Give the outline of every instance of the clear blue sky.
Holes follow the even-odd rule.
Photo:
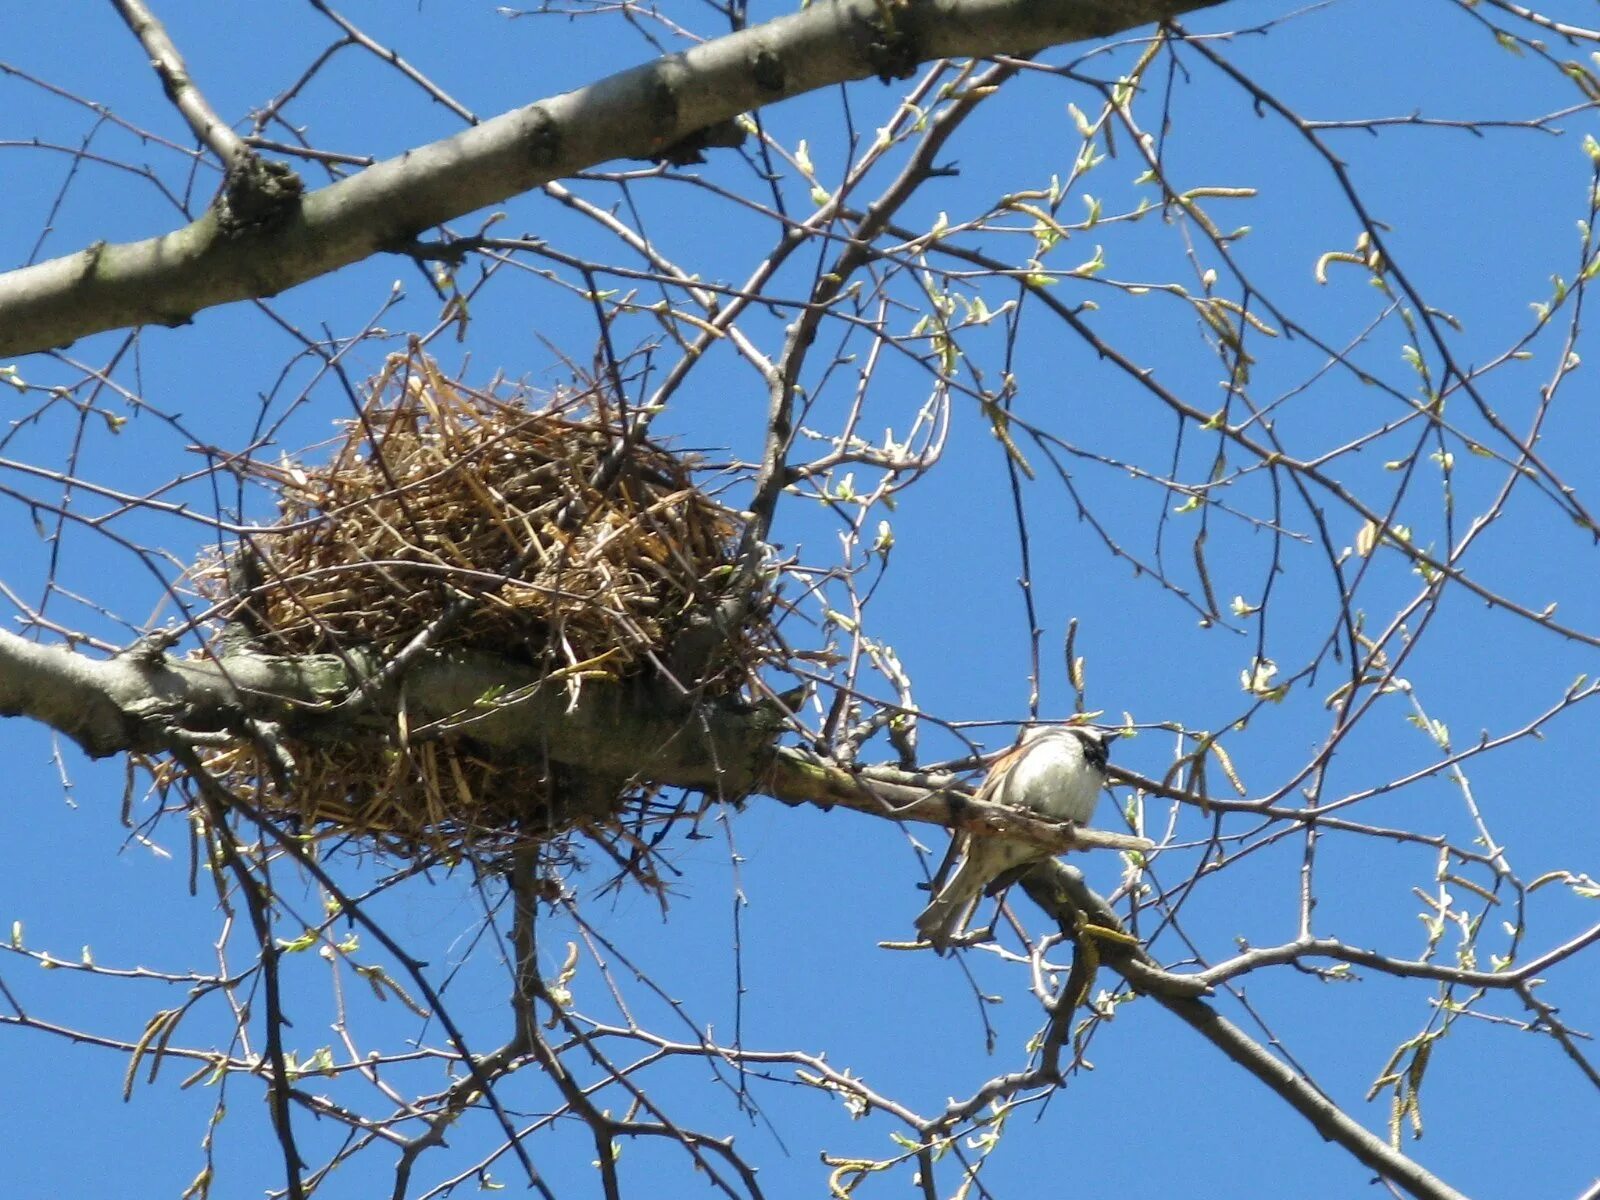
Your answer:
[[[795,811],[760,798],[673,852],[681,873],[669,920],[640,892],[593,898],[601,873],[574,879],[588,919],[720,1038],[817,1052],[925,1113],[1017,1063],[1041,1019],[1024,968],[969,954],[966,964],[877,948],[909,934],[923,873],[902,829],[844,812]],[[1156,1005],[1140,999],[1094,1033],[1085,1070],[1043,1106],[1019,1108],[983,1178],[994,1195],[1337,1197],[1373,1194],[1365,1171]],[[1600,127],[1589,110],[1537,129],[1385,127],[1325,133],[1408,278],[1460,323],[1451,353],[1480,368],[1515,345],[1558,276],[1573,280],[1594,168],[1580,141]],[[124,767],[62,755],[38,725],[0,722],[11,799],[0,812],[0,936],[21,920],[27,948],[124,969],[213,972],[217,916],[205,882],[189,897],[190,845],[180,818],[157,827],[157,855],[118,826]],[[1028,716],[1027,629],[1018,586],[1018,546],[999,448],[976,412],[958,403],[947,458],[890,513],[898,540],[870,622],[910,671],[922,709],[952,721],[1013,721]],[[1527,121],[1581,103],[1581,90],[1533,53],[1511,54],[1455,3],[1348,1],[1214,48],[1303,117]],[[1026,490],[1044,662],[1043,714],[1071,710],[1060,654],[1067,619],[1078,617],[1091,706],[1116,719],[1221,730],[1250,708],[1238,678],[1256,652],[1256,625],[1199,629],[1192,609],[1112,556],[1048,470]],[[1181,187],[1256,188],[1255,198],[1208,201],[1255,287],[1330,345],[1345,346],[1385,308],[1359,267],[1335,263],[1319,286],[1317,258],[1353,247],[1360,226],[1331,171],[1282,122],[1262,117],[1194,51],[1183,51],[1163,156]],[[214,1093],[175,1061],[121,1104],[125,1055],[0,1027],[0,1103],[11,1139],[0,1194],[33,1200],[67,1191],[176,1197],[195,1175]],[[244,444],[271,389],[275,416],[312,376],[287,336],[250,304],[145,335],[114,375],[183,427],[140,416],[117,434],[61,405],[11,433],[0,457],[50,466],[139,494],[202,464],[185,443]],[[1426,1137],[1403,1148],[1472,1197],[1574,1197],[1598,1175],[1596,1093],[1550,1039],[1467,1018],[1436,1049],[1422,1096]],[[187,179],[179,158],[17,78],[0,73],[0,267],[172,229],[181,221],[152,178],[17,144],[30,137],[142,166],[168,190],[210,196],[210,167]],[[599,18],[505,20],[490,4],[349,4],[346,13],[482,117],[555,93],[647,57],[645,43]],[[1524,727],[1597,657],[1458,592],[1448,594],[1403,674],[1458,748]],[[1050,265],[1071,267],[1104,246],[1105,272],[1054,288],[1107,338],[1204,411],[1221,404],[1220,371],[1185,303],[1166,293],[1131,296],[1113,283],[1197,282],[1180,232],[1155,215],[1078,234]],[[1382,1134],[1388,1098],[1362,1099],[1392,1048],[1424,1027],[1436,989],[1371,974],[1337,985],[1283,967],[1245,980],[1249,1006],[1340,1105]],[[1191,430],[1175,450],[1173,419],[1032,305],[1017,350],[1018,413],[1085,451],[1204,483],[1217,447]],[[1593,704],[1467,767],[1472,795],[1520,878],[1598,869]],[[841,1105],[802,1087],[766,1085],[751,1123],[697,1063],[662,1073],[653,1087],[687,1121],[737,1136],[774,1200],[826,1194],[817,1148],[839,1156],[893,1154],[886,1118],[851,1124]],[[1041,75],[1008,88],[944,150],[960,175],[930,182],[903,220],[961,219],[1068,170],[1079,143],[1066,104],[1096,105],[1083,85]],[[7,15],[3,60],[183,145],[189,138],[111,6],[27,6]],[[231,120],[277,95],[335,35],[312,10],[174,2],[157,7],[213,104]],[[1329,834],[1319,853],[1317,932],[1407,958],[1424,951],[1421,892],[1439,891],[1431,848]],[[506,980],[492,948],[472,945],[482,905],[463,873],[397,888],[375,910],[433,971],[477,1050],[504,1038]],[[447,369],[559,382],[558,350],[586,364],[595,334],[588,306],[569,291],[508,268],[474,301],[469,341],[434,346]],[[1589,634],[1600,631],[1593,539],[1527,486],[1466,564],[1482,581]],[[457,131],[461,121],[374,59],[346,50],[289,111],[317,146],[382,157]],[[1407,410],[1336,370],[1304,339],[1251,336],[1254,397],[1285,398],[1278,423],[1290,454],[1324,454]],[[1289,835],[1199,885],[1182,907],[1182,929],[1209,961],[1295,936],[1301,840]],[[702,278],[738,283],[771,241],[761,221],[692,187],[655,183],[632,188],[653,243]],[[0,956],[0,982],[38,1019],[131,1041],[183,987],[92,978]],[[287,320],[348,336],[403,287],[381,324],[398,334],[431,326],[440,307],[414,264],[380,257],[272,301]],[[1074,483],[1111,537],[1193,589],[1194,512],[1114,466],[1071,459]],[[1330,665],[1226,741],[1252,797],[1272,792],[1324,739],[1341,668]],[[756,454],[767,400],[755,376],[723,350],[673,402],[666,428],[716,458]],[[1439,757],[1399,693],[1385,698],[1330,763],[1325,799],[1401,776]],[[172,615],[150,570],[79,527],[62,539],[56,580],[135,624]],[[1308,660],[1329,628],[1333,583],[1316,544],[1285,546],[1265,649],[1288,673]],[[1593,509],[1600,440],[1591,365],[1567,378],[1542,430],[1541,451]],[[282,1183],[257,1089],[232,1081],[215,1196],[251,1196]],[[1472,841],[1460,784],[1439,775],[1358,807],[1358,820]],[[1258,603],[1273,563],[1269,536],[1213,513],[1206,549],[1216,595]],[[846,152],[839,92],[768,110],[765,127],[792,151],[804,137],[824,187],[836,182]],[[1520,433],[1561,358],[1565,316],[1481,388]],[[53,553],[26,505],[0,495],[0,581],[36,606]],[[291,965],[293,1044],[303,1057],[334,1040],[327,967],[309,957]],[[578,253],[618,253],[552,201],[528,196],[503,204],[500,234],[530,232]],[[1600,920],[1600,908],[1556,882],[1530,898],[1527,959]],[[1577,1030],[1600,1029],[1600,958],[1593,952],[1552,969],[1544,995]],[[836,561],[836,522],[814,504],[786,499],[773,537],[808,563]],[[890,366],[878,377],[863,435],[902,430],[927,393],[924,374]],[[1408,562],[1379,552],[1354,604],[1376,631],[1417,592]],[[1388,502],[1405,433],[1329,463],[1351,490]],[[529,1143],[560,1195],[599,1195],[585,1137]],[[1351,356],[1386,384],[1414,395],[1404,330],[1391,318]],[[1423,546],[1449,539],[1436,465],[1407,492],[1396,517]],[[1456,450],[1456,537],[1505,478],[1503,463]],[[206,541],[201,525],[132,513],[113,529],[188,562]],[[636,1189],[658,1168],[661,1195],[702,1194],[674,1151],[628,1144],[621,1169]],[[323,440],[348,401],[325,380],[281,431],[285,450]],[[1211,821],[1183,809],[1154,877],[1170,888],[1192,875]],[[394,1048],[419,1031],[401,1005],[354,1002],[361,1045]],[[1127,145],[1083,183],[1110,214],[1141,193]],[[1158,779],[1172,759],[1173,735],[1149,728],[1114,747],[1116,762]],[[1191,31],[1247,30],[1293,7],[1251,0],[1194,15]],[[868,82],[845,90],[855,126],[868,139],[899,92]],[[367,1197],[388,1186],[386,1150],[318,1195]],[[59,595],[48,614],[120,644],[128,631]],[[1228,505],[1267,516],[1273,491],[1259,472],[1226,491]],[[725,151],[701,170],[710,180],[757,195],[751,170]],[[38,357],[15,364],[30,384],[76,380],[70,365]],[[470,1162],[482,1128],[463,1130],[425,1176]],[[1117,888],[1121,864],[1108,853],[1079,860],[1098,891]],[[1360,522],[1319,496],[1336,546],[1354,545]],[[782,320],[756,315],[746,328],[768,354],[779,350]],[[771,289],[802,296],[817,265],[813,251]],[[604,1010],[604,990],[588,965],[575,981],[580,1005]],[[0,487],[51,499],[50,484],[0,468]],[[73,346],[73,360],[105,366],[115,334]],[[202,1046],[226,1015],[210,1008],[179,1032]],[[1449,416],[1503,453],[1464,396]],[[351,357],[357,379],[399,345],[371,343]],[[624,349],[660,333],[638,317],[615,328]],[[1106,77],[1132,62],[1131,46],[1079,69]],[[550,1102],[524,1074],[511,1089],[529,1112]],[[1552,17],[1593,22],[1593,5],[1551,2]],[[972,335],[972,350],[997,364],[998,328]],[[1314,534],[1305,505],[1289,496],[1284,524]],[[41,401],[0,391],[8,423]],[[1589,62],[1594,45],[1551,44],[1553,57]],[[676,19],[715,33],[710,13],[684,4]],[[1219,1008],[1260,1036],[1241,1002],[1224,996]],[[818,425],[848,399],[848,388],[824,393]],[[1162,837],[1169,810],[1152,799],[1146,829]],[[997,1031],[997,1055],[984,1056],[980,1006]],[[857,1194],[903,1193],[906,1171]],[[548,930],[547,975],[558,969],[562,935]],[[929,759],[959,750],[928,727]],[[1156,953],[1172,963],[1189,953],[1169,934]],[[343,863],[353,887],[374,876],[370,864]],[[1594,361],[1600,348],[1581,330],[1572,352]],[[1159,134],[1159,104],[1146,102],[1139,119]],[[1505,1000],[1485,1012],[1525,1019]]]

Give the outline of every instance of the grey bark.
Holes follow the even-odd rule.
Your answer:
[[[380,669],[379,660],[358,650],[339,655],[277,657],[246,651],[220,659],[177,658],[154,646],[141,646],[110,659],[94,659],[58,646],[42,646],[0,630],[0,716],[32,716],[69,737],[95,758],[126,752],[159,752],[185,736],[247,731],[249,722],[263,722],[310,742],[328,742],[391,729],[402,700],[412,737],[448,730],[466,734],[483,746],[511,754],[536,751],[609,777],[637,778],[739,796],[754,788],[778,728],[779,714],[757,706],[707,705],[689,711],[643,689],[587,679],[575,702],[564,686],[542,682],[530,668],[475,651],[424,655],[402,679],[372,696],[368,707],[335,715],[331,710]]]
[[[89,334],[123,327],[185,324],[205,308],[249,298],[267,297],[382,251],[402,251],[427,229],[616,157],[657,157],[685,140],[750,110],[840,82],[907,75],[920,63],[941,58],[1030,53],[1046,46],[1116,33],[1213,5],[1221,0],[817,0],[805,9],[498,116],[446,139],[408,151],[330,186],[301,195],[295,178],[258,178],[259,197],[241,195],[236,185],[193,224],[158,237],[127,244],[98,243],[82,251],[0,275],[0,355],[13,356],[65,345]]]
[[[194,735],[249,732],[254,721],[307,741],[324,743],[390,731],[403,704],[410,738],[452,730],[504,755],[537,754],[604,778],[644,780],[735,799],[757,791],[791,804],[846,808],[893,820],[928,823],[1033,840],[1052,852],[1085,847],[1149,850],[1147,840],[1100,830],[1073,830],[999,805],[975,801],[954,776],[848,771],[801,750],[774,746],[784,718],[777,705],[724,702],[692,706],[650,687],[586,680],[575,698],[561,683],[544,682],[529,667],[475,651],[424,654],[399,680],[377,691],[361,709],[342,708],[339,703],[380,672],[381,661],[357,648],[343,654],[278,657],[242,650],[220,660],[175,657],[149,643],[109,659],[95,659],[60,646],[42,646],[0,629],[0,716],[25,716],[44,722],[97,757],[129,752],[158,753]]]
[[[414,735],[432,722],[448,723],[501,750],[538,749],[556,759],[619,778],[635,777],[737,797],[756,789],[791,803],[844,806],[887,819],[921,821],[1035,838],[1060,850],[1079,845],[1148,849],[1147,841],[1093,830],[1067,831],[998,805],[976,802],[950,778],[846,770],[798,750],[772,748],[782,718],[775,708],[727,706],[690,711],[625,687],[588,680],[575,705],[565,689],[530,678],[530,669],[476,653],[427,654],[358,716],[331,718],[328,712],[380,665],[360,653],[279,659],[246,651],[218,661],[174,658],[153,642],[105,661],[56,646],[40,646],[0,629],[0,716],[28,716],[48,723],[95,755],[167,749],[182,734],[241,729],[252,719],[312,737],[346,736],[390,725],[403,687],[405,709]],[[1139,946],[1096,940],[1099,957],[1284,1099],[1326,1138],[1421,1200],[1466,1200],[1462,1194],[1378,1138],[1204,1001],[1210,990],[1203,978],[1166,971]],[[1029,896],[1072,937],[1080,920],[1119,932],[1122,924],[1105,900],[1088,888],[1077,870],[1052,859],[1022,878]]]
[[[1096,938],[1096,953],[1137,991],[1150,996],[1286,1102],[1326,1140],[1340,1146],[1355,1159],[1420,1200],[1468,1200],[1467,1196],[1374,1134],[1337,1106],[1327,1095],[1206,1002],[1210,989],[1194,976],[1164,971],[1140,945]],[[1076,938],[1079,919],[1101,928],[1123,932],[1122,923],[1108,903],[1088,886],[1079,870],[1055,860],[1037,866],[1021,881],[1030,899],[1054,919],[1067,936]],[[1206,1114],[1197,1109],[1196,1120],[1206,1120]]]

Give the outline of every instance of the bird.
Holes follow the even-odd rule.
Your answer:
[[[1053,724],[1033,727],[994,761],[977,793],[977,799],[1029,811],[1054,820],[1085,824],[1091,819],[1106,778],[1110,733],[1082,725]],[[1051,857],[1049,850],[1019,839],[958,833],[951,847],[962,854],[960,863],[914,922],[920,939],[930,943],[942,956],[985,891],[1001,877]]]

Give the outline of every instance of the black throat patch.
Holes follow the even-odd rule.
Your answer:
[[[1078,734],[1082,746],[1084,758],[1096,771],[1104,773],[1108,762],[1109,748],[1106,739],[1087,730]]]

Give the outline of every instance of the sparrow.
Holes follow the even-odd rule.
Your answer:
[[[1079,725],[1047,725],[1029,729],[1014,746],[995,759],[976,795],[978,799],[1029,811],[1054,820],[1085,824],[1091,819],[1105,781],[1110,733]],[[958,832],[951,849],[962,854],[961,862],[916,920],[917,933],[942,955],[988,887],[1000,877],[1051,857],[1049,851],[1029,842],[998,836],[977,836]]]

